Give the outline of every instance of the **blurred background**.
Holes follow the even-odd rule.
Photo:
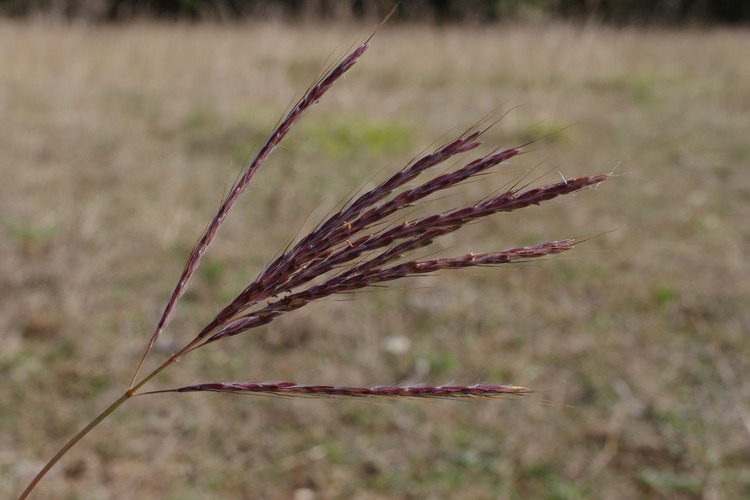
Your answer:
[[[449,24],[477,23],[482,24],[535,19],[592,20],[617,25],[636,24],[682,25],[686,23],[697,24],[743,24],[750,20],[750,5],[742,0],[623,0],[408,0],[401,3],[392,21]],[[98,22],[126,21],[141,18],[175,19],[201,21],[281,20],[286,21],[380,21],[396,2],[356,0],[0,0],[0,13],[12,17],[42,16]]]
[[[306,306],[263,328],[192,353],[149,384],[152,390],[203,382],[287,380],[331,385],[512,383],[539,391],[525,399],[481,401],[363,401],[256,398],[209,394],[147,396],[130,401],[75,447],[41,483],[38,498],[501,498],[741,498],[750,496],[750,312],[749,220],[750,216],[750,61],[749,3],[740,1],[414,1],[403,2],[358,64],[303,119],[263,168],[216,238],[173,322],[147,364],[154,367],[187,341],[288,243],[365,185],[384,178],[424,150],[446,142],[490,113],[503,117],[485,136],[485,151],[543,138],[505,168],[425,207],[434,210],[471,203],[529,171],[535,184],[614,170],[617,175],[596,189],[472,225],[438,243],[445,255],[496,250],[553,239],[599,235],[564,256],[503,268],[444,273]],[[194,243],[243,164],[320,71],[369,34],[393,3],[356,1],[112,0],[0,0],[0,357],[0,495],[13,498],[62,444],[123,392]]]

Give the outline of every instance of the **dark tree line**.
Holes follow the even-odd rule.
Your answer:
[[[750,22],[750,0],[402,0],[393,22],[464,23],[487,23],[520,19],[559,18],[570,20],[593,20],[615,25],[638,24],[740,24]],[[144,18],[234,21],[252,18],[266,19],[271,18],[298,21],[326,19],[373,21],[384,16],[395,2],[391,0],[0,0],[0,15],[15,17],[43,15],[67,19],[112,22]]]

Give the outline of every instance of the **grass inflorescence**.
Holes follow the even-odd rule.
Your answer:
[[[286,382],[211,382],[170,389],[143,391],[143,387],[159,373],[196,349],[227,338],[245,333],[315,301],[400,279],[451,269],[504,265],[563,253],[572,249],[575,240],[542,241],[536,244],[488,253],[470,253],[451,257],[419,258],[418,253],[433,244],[435,240],[497,213],[515,211],[598,185],[610,177],[607,173],[566,179],[540,187],[530,187],[522,177],[500,192],[493,193],[470,204],[431,214],[414,216],[412,209],[433,195],[463,184],[488,172],[521,153],[522,146],[497,150],[462,163],[458,160],[480,146],[480,138],[488,129],[477,126],[430,152],[418,156],[405,167],[375,187],[353,198],[295,244],[288,247],[187,343],[147,375],[141,376],[142,367],[169,323],[204,255],[225,219],[256,173],[304,114],[345,74],[355,65],[369,47],[369,38],[315,81],[270,134],[257,154],[242,172],[193,248],[126,391],[113,403],[73,438],[52,458],[21,495],[21,499],[28,497],[43,477],[68,450],[126,401],[136,396],[169,392],[214,392],[295,397],[402,398],[484,398],[525,395],[532,391],[515,385],[427,385],[350,387]],[[442,173],[418,182],[420,175],[449,162],[457,162]]]

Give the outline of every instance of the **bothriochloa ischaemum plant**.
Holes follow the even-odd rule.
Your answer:
[[[256,155],[245,167],[193,248],[174,289],[135,369],[133,377],[121,396],[62,447],[33,479],[19,498],[27,498],[46,474],[76,443],[131,398],[157,393],[209,391],[233,394],[355,398],[487,398],[528,395],[530,390],[520,386],[486,384],[433,386],[429,385],[407,386],[379,385],[364,387],[320,385],[292,382],[209,382],[169,389],[146,390],[148,383],[157,375],[194,351],[237,335],[246,334],[314,301],[420,275],[438,273],[442,270],[500,266],[567,252],[578,242],[574,239],[550,241],[488,253],[472,253],[450,257],[419,259],[436,239],[501,212],[511,212],[596,186],[611,177],[610,173],[565,179],[539,187],[531,187],[522,179],[471,204],[428,215],[414,216],[413,207],[435,194],[440,194],[489,172],[522,152],[521,146],[495,150],[485,155],[471,156],[487,127],[480,124],[444,144],[419,156],[379,185],[354,197],[277,257],[189,341],[148,374],[142,374],[142,368],[157,341],[168,326],[175,310],[218,230],[255,175],[297,122],[352,68],[368,49],[371,36],[315,81],[270,134]],[[438,166],[446,170],[436,176],[433,171]]]

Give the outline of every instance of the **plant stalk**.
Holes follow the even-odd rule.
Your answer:
[[[84,437],[123,404],[128,400],[137,395],[136,391],[168,366],[176,362],[183,351],[172,356],[160,366],[153,371],[132,388],[128,390],[118,399],[114,402],[80,431],[62,447],[34,478],[19,497],[19,500],[26,500],[38,484],[59,460],[74,446]]]
[[[57,453],[34,478],[20,496],[18,500],[23,500],[27,498],[41,480],[58,461],[75,445],[86,435],[98,425],[119,407],[134,395],[131,391],[127,391],[119,398],[80,431],[60,449]]]

